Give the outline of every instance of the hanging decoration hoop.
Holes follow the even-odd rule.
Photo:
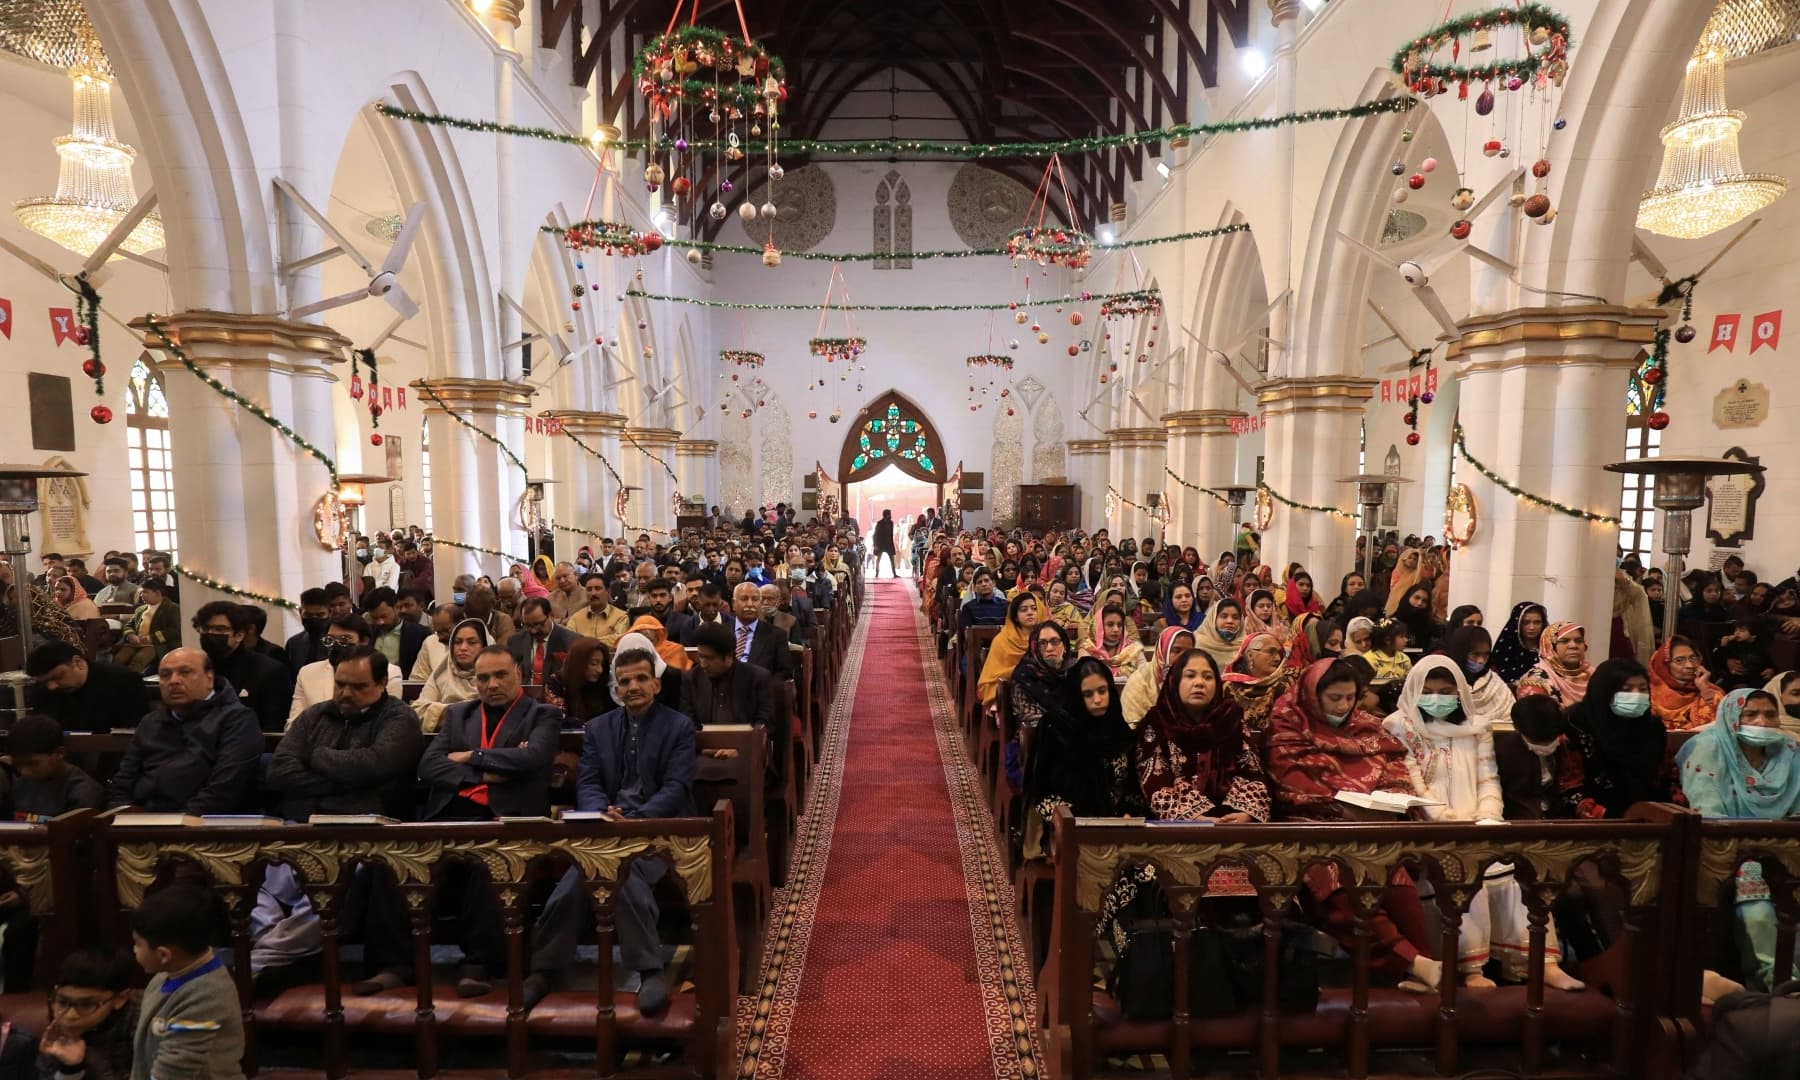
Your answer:
[[[1112,320],[1147,315],[1159,318],[1163,312],[1163,303],[1159,290],[1149,289],[1114,293],[1101,302],[1100,312],[1103,319]]]
[[[1027,209],[1022,227],[1009,235],[1006,247],[1008,255],[1015,259],[1027,259],[1042,265],[1057,265],[1072,269],[1084,268],[1092,257],[1093,239],[1083,230],[1059,155],[1052,154],[1037,189]],[[1046,224],[1053,180],[1062,190],[1067,226],[1059,227],[1053,222]]]
[[[1458,549],[1468,544],[1476,533],[1479,521],[1476,501],[1472,491],[1466,483],[1457,483],[1450,489],[1446,502],[1445,525],[1445,536],[1453,549]]]
[[[1541,3],[1525,3],[1512,7],[1499,7],[1469,14],[1432,27],[1396,52],[1390,68],[1405,89],[1427,98],[1456,86],[1460,97],[1466,97],[1469,84],[1497,82],[1510,91],[1520,89],[1530,80],[1541,90],[1552,82],[1560,87],[1568,71],[1567,51],[1573,40],[1571,24],[1565,16]],[[1487,52],[1490,46],[1484,43],[1493,29],[1516,26],[1523,36],[1525,46],[1521,58],[1460,65],[1463,37],[1471,38],[1471,54]],[[1432,59],[1444,47],[1450,50],[1449,64]]]
[[[635,230],[625,223],[596,220],[589,220],[570,225],[560,233],[565,246],[575,252],[592,252],[623,257],[637,257],[653,253],[662,247],[665,238],[655,230]]]
[[[809,349],[812,355],[823,358],[830,362],[841,360],[855,360],[867,348],[867,340],[861,337],[816,337],[809,340]]]
[[[998,354],[978,354],[967,358],[966,365],[972,368],[978,368],[984,366],[994,366],[1009,371],[1014,368],[1014,360],[1010,357]]]
[[[720,358],[723,363],[739,367],[760,368],[766,363],[766,358],[763,353],[751,350],[726,348],[720,350]]]

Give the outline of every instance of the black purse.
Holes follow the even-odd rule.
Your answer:
[[[1124,942],[1106,984],[1126,1021],[1158,1021],[1172,1018],[1176,972],[1174,921],[1166,916],[1160,891],[1153,883],[1138,885],[1138,894],[1121,917],[1124,921]],[[1196,927],[1190,938],[1189,1016],[1218,1018],[1261,1006],[1265,976],[1263,934],[1260,920],[1242,912],[1222,925]],[[1311,947],[1311,928],[1299,923],[1283,923],[1278,960],[1278,1006],[1282,1012],[1301,1013],[1315,1011],[1320,996],[1318,955]]]

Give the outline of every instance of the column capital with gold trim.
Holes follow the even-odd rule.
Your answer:
[[[1165,429],[1150,427],[1131,427],[1127,428],[1110,429],[1106,433],[1106,437],[1102,442],[1109,446],[1129,447],[1134,446],[1165,446],[1169,437]]]
[[[1247,414],[1238,410],[1187,410],[1164,415],[1163,422],[1168,436],[1203,434],[1233,434],[1231,421],[1245,418]]]
[[[536,391],[532,387],[503,380],[456,378],[417,379],[409,384],[416,392],[427,413],[452,411],[485,413],[516,412],[528,408],[532,396]]]
[[[562,421],[564,429],[579,437],[594,436],[600,437],[621,435],[625,430],[628,419],[625,415],[607,412],[551,409],[543,411],[538,415]]]
[[[1260,409],[1266,414],[1291,414],[1305,412],[1362,412],[1379,384],[1378,380],[1355,376],[1331,375],[1289,378],[1262,383],[1257,388]]]
[[[1653,346],[1662,311],[1610,305],[1581,305],[1550,308],[1520,308],[1501,313],[1471,317],[1460,323],[1464,336],[1448,346],[1447,359],[1458,362],[1463,373],[1540,365],[1568,365],[1575,364],[1632,367],[1642,351]]]
[[[719,442],[712,440],[681,440],[676,443],[676,451],[679,456],[702,457],[710,457],[717,453],[719,448]]]
[[[676,447],[680,441],[680,432],[664,428],[645,428],[627,427],[623,433],[643,447]]]
[[[1069,453],[1076,455],[1104,455],[1108,452],[1110,444],[1108,439],[1103,438],[1097,439],[1075,439],[1066,441]]]
[[[129,324],[146,348],[155,351],[165,349],[164,336],[201,368],[223,365],[331,378],[330,365],[344,362],[352,340],[326,326],[263,315],[251,315],[205,310],[192,310],[155,317],[162,336],[151,329],[147,318],[137,318]],[[179,365],[172,355],[158,352],[157,366]]]

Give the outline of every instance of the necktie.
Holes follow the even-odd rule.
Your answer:
[[[539,641],[536,645],[534,653],[533,672],[534,682],[542,683],[545,642]]]
[[[748,625],[740,623],[737,630],[737,659],[741,661],[747,661],[751,633]]]

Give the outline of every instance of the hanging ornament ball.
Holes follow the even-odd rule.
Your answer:
[[[1434,172],[1438,166],[1437,158],[1431,157],[1427,157],[1420,162],[1419,171],[1426,173]]]
[[[647,329],[648,325],[647,320],[639,320],[636,327],[641,331]]]
[[[767,267],[771,267],[778,266],[781,261],[781,254],[779,250],[772,245],[765,247],[762,256],[762,262]]]
[[[1048,334],[1040,332],[1037,336],[1039,344],[1046,344],[1049,342],[1050,338]]]
[[[699,265],[702,261],[702,256],[700,251],[696,249],[691,249],[686,252],[686,260],[692,265]]]
[[[1662,367],[1654,367],[1647,370],[1644,374],[1644,381],[1652,385],[1660,383],[1664,377],[1664,373]]]
[[[1478,115],[1486,116],[1492,113],[1495,105],[1495,98],[1493,92],[1489,89],[1484,89],[1477,97],[1475,110]]]
[[[1029,317],[1027,313],[1023,311],[1019,311],[1015,310],[1014,317],[1016,323],[1022,325],[1027,322]]]
[[[1564,130],[1567,126],[1567,122],[1566,118],[1558,117],[1553,123],[1553,128],[1558,131]]]
[[[1689,324],[1683,324],[1674,331],[1674,336],[1677,341],[1684,344],[1692,342],[1697,335],[1696,328]]]
[[[90,411],[90,417],[94,423],[104,425],[110,423],[113,418],[113,412],[107,405],[99,404],[92,407]]]
[[[71,336],[77,345],[84,346],[88,345],[90,339],[88,327],[83,326],[78,326],[73,331]]]
[[[1409,432],[1406,437],[1406,441],[1409,446],[1415,446],[1419,445],[1421,441],[1421,435],[1417,432]]]
[[[1411,193],[1404,187],[1397,187],[1392,194],[1392,201],[1396,204],[1401,204],[1406,202]]]
[[[734,190],[733,181],[726,179],[720,182],[720,191],[729,194]]]
[[[584,268],[585,265],[583,261],[578,259],[575,263],[575,267],[579,270]]]
[[[747,201],[740,205],[738,213],[741,219],[746,222],[753,222],[758,214],[755,205]]]
[[[1416,134],[1413,129],[1407,128],[1402,131],[1401,138],[1403,142],[1412,142]]]
[[[1546,159],[1538,159],[1531,167],[1531,171],[1534,177],[1541,179],[1547,177],[1550,173],[1552,169],[1551,163]]]
[[[1068,354],[1072,357],[1078,356],[1080,351],[1079,347],[1074,344],[1070,344],[1067,349]]]
[[[1415,411],[1408,411],[1403,416],[1403,423],[1410,425],[1416,424],[1417,416]]]
[[[1156,343],[1154,339],[1149,339],[1146,343],[1146,348],[1154,348]]]
[[[1522,88],[1524,82],[1521,77],[1515,76],[1508,79],[1505,87],[1510,91],[1516,91]]]
[[[1652,429],[1660,431],[1667,428],[1670,422],[1670,415],[1663,411],[1656,411],[1648,418],[1648,424]]]
[[[1530,41],[1532,45],[1541,46],[1548,42],[1550,35],[1550,30],[1548,26],[1541,24],[1533,27],[1530,36]]]
[[[1017,338],[1010,340],[1008,346],[1009,350],[1017,350],[1020,344]]]
[[[1057,304],[1054,309],[1055,313],[1059,313],[1059,314],[1063,311],[1063,307],[1061,304]]]
[[[752,414],[752,410],[748,409],[744,409],[741,414],[742,418],[746,419],[750,418]]]
[[[1508,201],[1509,206],[1515,209],[1522,207],[1527,198],[1523,192],[1514,192],[1509,196]]]
[[[1006,410],[1006,415],[1011,416],[1015,415],[1015,410],[1009,406]]]
[[[1091,350],[1091,340],[1083,340],[1081,343],[1081,351],[1085,353]]]
[[[377,403],[376,405],[371,399],[370,410],[371,417],[378,418],[382,415],[384,410]]]
[[[1557,213],[1556,208],[1552,207],[1547,210],[1543,216],[1537,219],[1537,224],[1542,225],[1546,225],[1550,224],[1556,219]]]
[[[1465,211],[1471,208],[1475,200],[1474,192],[1469,187],[1458,187],[1449,200],[1451,206],[1458,211]]]
[[[691,183],[687,177],[683,176],[677,176],[670,184],[670,188],[678,198],[685,196],[691,190]]]
[[[1425,185],[1427,179],[1423,173],[1414,173],[1408,180],[1408,186],[1414,190],[1422,189]]]
[[[778,207],[771,201],[767,201],[759,207],[759,214],[766,219],[774,219],[778,217]]]
[[[1069,321],[1071,325],[1076,326],[1082,325],[1084,315],[1079,311],[1070,312]]]
[[[571,301],[571,309],[575,311],[581,310],[582,305],[579,300]]]
[[[809,419],[817,419],[818,414],[816,410],[809,410],[807,414]]]
[[[1551,208],[1549,197],[1542,194],[1536,194],[1529,197],[1524,201],[1522,209],[1528,217],[1540,218],[1547,214]]]
[[[1399,176],[1405,175],[1406,169],[1404,162],[1396,161],[1391,167],[1392,175]]]
[[[1454,239],[1461,240],[1467,239],[1470,235],[1472,230],[1472,223],[1466,219],[1459,219],[1453,223],[1450,229],[1450,234]]]
[[[1510,158],[1512,152],[1511,148],[1503,144],[1500,149],[1498,156],[1502,159],[1506,159]]]
[[[719,221],[723,220],[728,214],[728,210],[722,202],[716,201],[709,207],[708,213],[712,220]]]
[[[1108,376],[1106,373],[1102,373],[1099,377],[1099,382],[1102,384],[1106,384],[1108,381]]]
[[[590,285],[590,292],[597,292],[601,286],[596,282]]]
[[[1432,404],[1435,398],[1434,393],[1427,391],[1420,395],[1420,403],[1427,405]]]
[[[89,378],[98,378],[104,375],[106,370],[104,364],[96,359],[91,358],[82,362],[81,369],[84,375]]]
[[[1031,332],[1036,333],[1041,332],[1042,328],[1040,324],[1033,322],[1030,327]]]
[[[978,404],[969,404],[969,411],[974,412],[979,411],[980,405]]]
[[[378,447],[383,445],[384,439],[380,433],[373,433],[370,437],[370,444]]]
[[[757,407],[760,408],[765,406],[767,400],[759,398],[756,403]]]
[[[767,171],[767,176],[770,181],[777,181],[782,180],[785,174],[784,169],[778,162],[770,165]]]
[[[1484,142],[1482,149],[1483,155],[1491,158],[1497,156],[1501,150],[1503,145],[1501,141],[1497,139],[1489,139]]]
[[[645,168],[644,175],[645,181],[653,190],[665,181],[665,172],[660,164],[653,162]]]
[[[830,423],[837,424],[840,419],[840,414],[835,412],[828,418]]]

